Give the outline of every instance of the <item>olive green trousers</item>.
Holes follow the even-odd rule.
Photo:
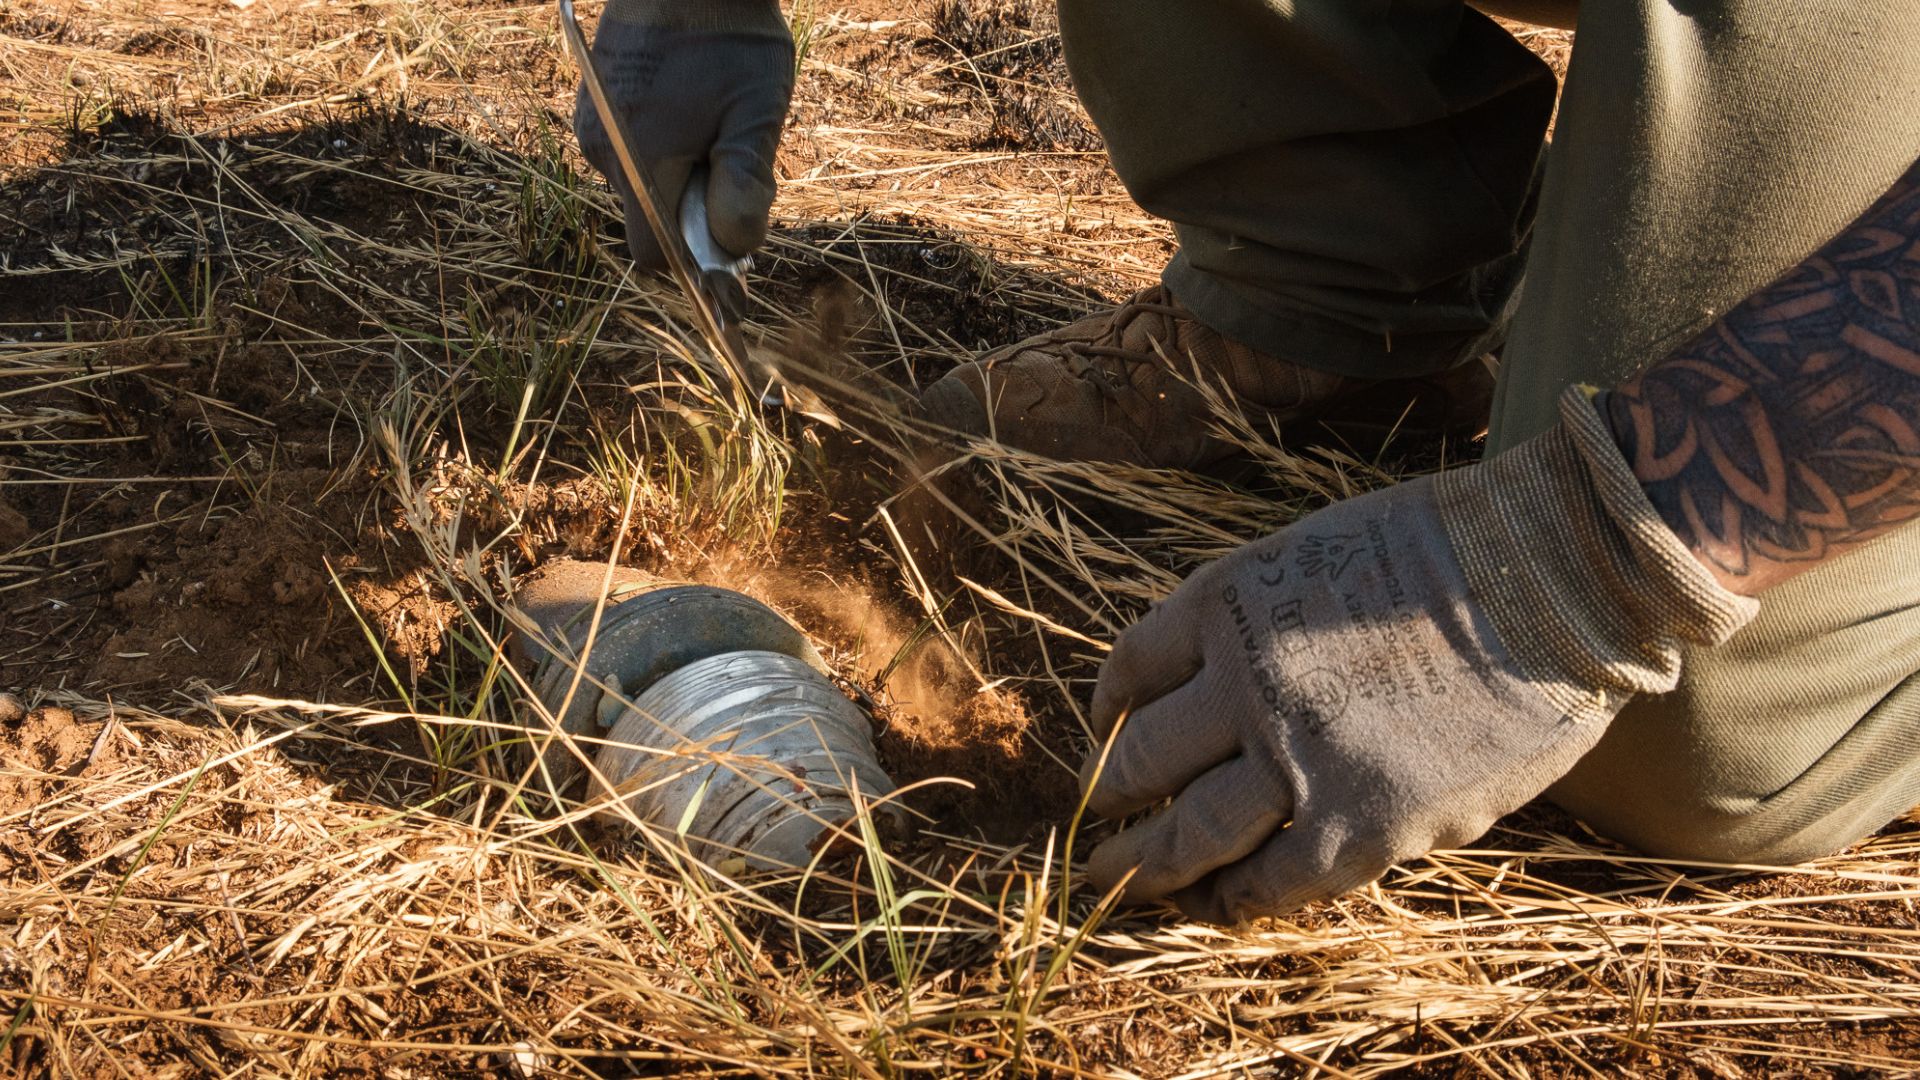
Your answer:
[[[1207,325],[1264,351],[1327,370],[1386,377],[1440,370],[1505,342],[1489,449],[1510,445],[1552,424],[1559,390],[1573,381],[1608,386],[1629,378],[1835,235],[1920,156],[1920,19],[1911,0],[1626,0],[1587,4],[1518,0],[1481,6],[1578,29],[1549,155],[1543,151],[1556,88],[1550,69],[1488,17],[1457,0],[1060,0],[1068,66],[1124,183],[1142,207],[1175,223],[1181,247],[1164,280]],[[1766,594],[1757,620],[1723,647],[1691,653],[1676,691],[1632,702],[1599,745],[1549,796],[1602,832],[1657,855],[1787,864],[1837,851],[1920,803],[1920,530],[1908,527]]]

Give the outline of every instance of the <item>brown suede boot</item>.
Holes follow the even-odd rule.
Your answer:
[[[1322,372],[1263,354],[1204,327],[1160,285],[1140,292],[1115,309],[986,354],[947,373],[923,392],[922,404],[930,421],[960,433],[989,436],[1010,446],[1062,460],[1117,461],[1152,467],[1199,468],[1231,456],[1232,446],[1211,432],[1212,416],[1195,381],[1216,388],[1239,404],[1254,421],[1312,430],[1309,437],[1370,453],[1391,433],[1469,436],[1484,426],[1490,407],[1493,379],[1486,365],[1478,361],[1420,379],[1368,380]]]

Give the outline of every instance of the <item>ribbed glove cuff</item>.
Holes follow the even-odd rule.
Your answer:
[[[1724,641],[1754,616],[1758,602],[1726,591],[1668,528],[1646,497],[1583,388],[1572,387],[1561,397],[1561,422],[1547,432],[1473,467],[1446,472],[1437,477],[1438,500],[1447,533],[1473,593],[1524,676],[1574,720],[1607,720],[1634,694],[1670,690],[1678,680],[1680,644],[1714,645]]]
[[[636,25],[688,31],[735,33],[790,39],[791,34],[776,0],[608,0],[602,18]]]

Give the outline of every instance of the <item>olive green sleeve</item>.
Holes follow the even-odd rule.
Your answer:
[[[1524,674],[1555,704],[1574,717],[1611,715],[1631,695],[1669,691],[1678,679],[1681,644],[1718,645],[1755,616],[1758,604],[1725,589],[1666,525],[1648,500],[1582,387],[1569,387],[1562,398],[1560,424],[1472,468],[1445,472],[1437,478],[1446,529],[1472,592]]]

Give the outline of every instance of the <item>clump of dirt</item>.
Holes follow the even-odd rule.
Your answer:
[[[370,652],[335,590],[328,568],[342,576],[345,587],[370,597],[376,587],[359,578],[368,576],[366,548],[378,549],[378,526],[354,527],[345,496],[327,494],[339,479],[328,469],[294,469],[275,474],[271,488],[236,514],[189,517],[174,528],[146,530],[108,545],[105,552],[104,610],[86,639],[94,651],[83,680],[114,686],[180,686],[201,680],[216,686],[313,694],[338,693],[369,669]]]
[[[88,501],[74,514],[52,486],[32,489],[17,530],[21,537],[44,532],[102,536],[90,574],[46,573],[23,580],[0,610],[0,658],[11,658],[2,685],[60,685],[151,697],[201,683],[217,688],[337,700],[353,693],[372,694],[373,653],[354,610],[387,635],[397,656],[417,669],[442,649],[448,608],[417,568],[417,554],[378,513],[377,477],[368,469],[289,466],[239,474],[233,484],[192,478],[169,486],[136,486]]]
[[[36,13],[31,15],[10,6],[0,10],[0,31],[11,37],[48,44],[57,44],[66,41],[69,36],[70,26],[67,22],[46,14]]]
[[[1042,746],[1034,717],[1021,697],[1003,689],[982,688],[965,700],[956,712],[924,714],[905,706],[882,710],[879,743],[882,760],[895,771],[896,782],[952,778],[966,785],[936,784],[915,794],[912,804],[941,823],[962,823],[989,839],[1014,843],[1067,822],[1076,807],[1075,777]]]
[[[0,761],[7,764],[0,772],[0,815],[37,806],[69,780],[92,770],[111,770],[119,765],[118,751],[110,741],[89,761],[99,733],[97,724],[85,725],[67,708],[48,706],[29,711],[23,717],[10,720],[0,717]]]

